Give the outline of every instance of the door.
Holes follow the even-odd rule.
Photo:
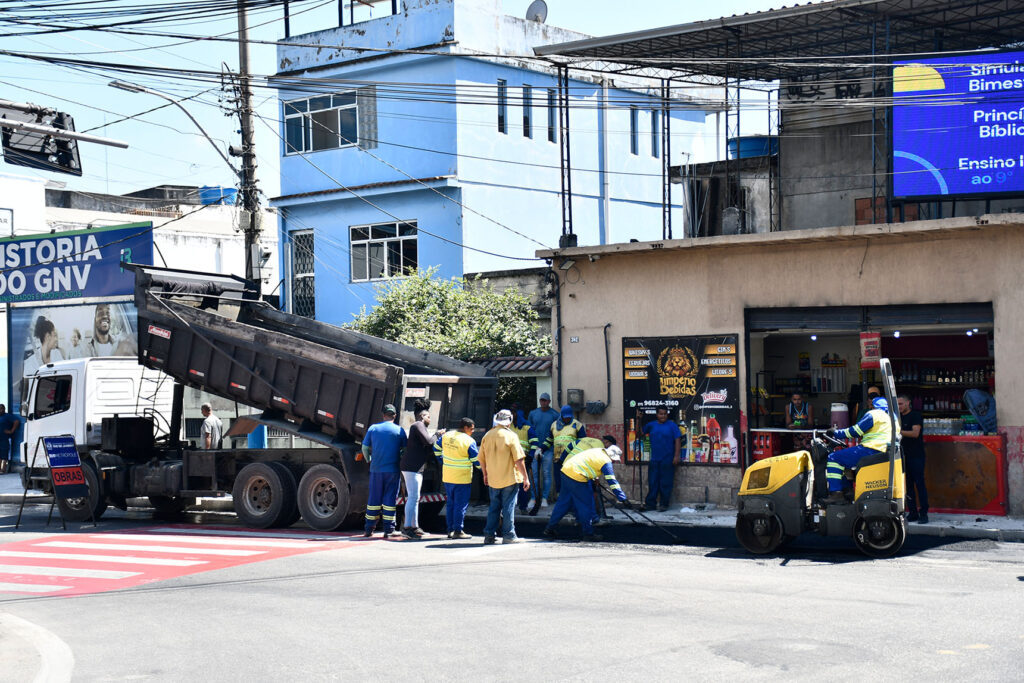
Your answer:
[[[83,437],[80,425],[83,408],[80,401],[73,400],[79,376],[77,370],[57,374],[37,377],[34,381],[29,396],[29,409],[25,430],[26,463],[32,463],[34,454],[37,466],[46,462],[40,445],[36,455],[37,444],[40,437],[67,434],[73,435],[77,443],[82,443]]]

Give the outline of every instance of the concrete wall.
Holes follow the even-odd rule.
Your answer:
[[[1024,348],[1018,342],[1024,335],[1024,276],[1018,257],[1024,250],[1024,214],[1007,214],[968,219],[826,229],[801,233],[771,233],[561,251],[576,261],[570,277],[561,276],[562,337],[579,336],[580,344],[563,345],[561,391],[570,386],[583,388],[589,395],[605,394],[603,324],[611,322],[611,348],[616,350],[623,336],[700,335],[738,333],[743,341],[745,308],[806,307],[975,302],[992,302],[995,314],[994,341],[1000,428],[1010,438],[1009,469],[1010,513],[1024,515],[1024,401]],[[677,490],[715,485],[712,501],[726,502],[739,484],[740,469],[683,468],[677,474]],[[622,379],[620,370],[612,373],[612,407],[600,419],[596,429],[622,427]],[[747,409],[746,377],[741,373],[744,416]],[[592,263],[586,254],[600,257]]]

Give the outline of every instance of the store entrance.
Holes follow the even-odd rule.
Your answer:
[[[994,434],[990,440],[963,400],[966,391],[974,389],[993,395],[996,377],[991,304],[968,304],[938,307],[869,307],[830,309],[756,309],[747,311],[748,384],[751,394],[748,406],[747,462],[804,448],[808,437],[799,428],[847,427],[865,413],[867,392],[880,381],[877,368],[862,368],[862,332],[878,335],[882,356],[892,360],[898,393],[908,397],[911,408],[921,414],[929,467],[927,476],[935,493],[931,509],[1005,515],[1005,448]],[[791,432],[760,431],[766,429],[791,428]]]

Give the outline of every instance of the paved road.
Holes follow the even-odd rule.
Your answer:
[[[751,558],[723,533],[718,540],[687,536],[688,545],[653,545],[659,531],[621,528],[610,534],[625,542],[592,544],[531,541],[503,547],[434,537],[422,542],[341,539],[299,554],[277,554],[118,589],[72,596],[0,593],[0,681],[29,680],[45,665],[58,681],[72,672],[75,680],[271,680],[312,678],[343,680],[776,680],[780,679],[1021,680],[1024,628],[1019,617],[1024,607],[1024,544],[920,538],[900,558],[869,561],[844,543],[800,542],[784,557]],[[42,552],[129,553],[96,545],[150,544],[160,549],[129,551],[137,557],[196,559],[195,548],[258,548],[230,516],[205,516],[185,532],[143,512],[113,513],[99,524],[68,533],[43,529],[46,507],[31,511],[25,532],[8,533],[11,509],[0,508],[0,552],[26,543],[76,542],[87,547],[45,546]],[[239,544],[196,543],[194,537],[235,539]]]

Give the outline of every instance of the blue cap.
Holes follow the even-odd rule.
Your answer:
[[[560,416],[564,421],[568,421],[574,419],[574,413],[572,407],[568,405],[563,405],[560,411]]]
[[[877,397],[873,399],[872,404],[873,408],[888,411],[889,407],[886,399],[881,397]]]

